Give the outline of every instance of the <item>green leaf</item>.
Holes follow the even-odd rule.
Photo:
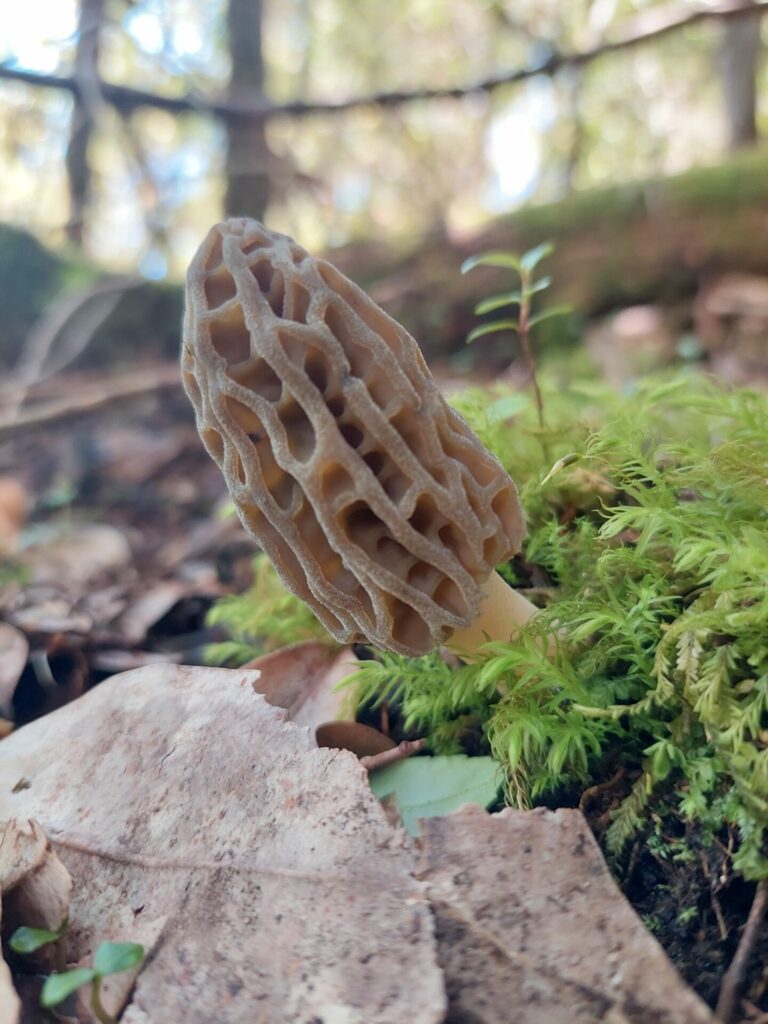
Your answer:
[[[550,286],[552,282],[552,276],[545,276],[538,279],[527,286],[524,290],[526,295],[530,295],[535,294],[544,290]]]
[[[550,307],[535,314],[528,319],[528,327],[530,328],[543,321],[553,317],[570,314],[572,310],[570,306],[566,304],[563,304]]]
[[[530,405],[530,400],[528,396],[520,394],[514,394],[501,397],[492,403],[487,410],[487,414],[490,421],[494,423],[502,422],[512,417]]]
[[[10,940],[10,947],[16,952],[22,954],[28,954],[33,952],[45,945],[58,941],[66,928],[66,924],[57,931],[22,926],[16,929]]]
[[[479,338],[489,334],[505,330],[519,330],[518,321],[509,319],[479,326],[470,332],[465,340],[467,345]]]
[[[370,780],[372,790],[379,799],[391,795],[395,796],[405,829],[414,836],[418,834],[418,819],[448,814],[465,803],[474,803],[486,808],[495,801],[502,780],[499,763],[490,757],[468,757],[464,755],[410,758],[372,773]]]
[[[93,980],[95,976],[94,970],[87,968],[78,968],[66,972],[51,974],[46,980],[42,988],[40,1000],[43,1007],[53,1007],[61,1002],[83,985]]]
[[[94,959],[94,970],[100,976],[106,976],[128,970],[139,965],[144,958],[144,947],[139,944],[127,942],[118,943],[110,942],[103,942],[97,950]]]
[[[545,242],[526,252],[520,259],[519,263],[521,271],[530,271],[534,269],[540,261],[552,253],[554,246],[552,242]]]
[[[476,305],[474,310],[475,314],[479,316],[491,312],[508,305],[520,304],[522,300],[522,296],[521,291],[517,290],[490,297],[482,301]]]
[[[515,254],[510,252],[496,251],[491,251],[470,257],[462,263],[461,269],[461,273],[464,274],[478,266],[487,266],[498,267],[517,270],[519,272],[521,264],[519,257]]]

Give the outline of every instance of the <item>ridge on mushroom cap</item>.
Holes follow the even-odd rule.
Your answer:
[[[182,364],[184,386],[194,406],[202,441],[222,470],[241,520],[267,553],[286,586],[309,605],[331,634],[344,643],[365,639],[382,648],[409,655],[422,654],[475,620],[484,582],[497,564],[519,550],[525,528],[514,482],[441,395],[412,336],[330,263],[313,257],[292,239],[241,217],[214,226],[196,254],[187,275]]]

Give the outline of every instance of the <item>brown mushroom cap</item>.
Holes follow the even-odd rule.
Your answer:
[[[309,605],[331,634],[344,644],[364,638],[377,646],[409,655],[423,654],[477,617],[484,582],[495,566],[520,549],[524,526],[516,489],[508,475],[441,395],[412,336],[330,263],[312,257],[292,239],[248,219],[231,219],[212,228],[188,270],[182,363],[184,387],[193,403],[203,443],[222,470],[241,520],[267,553],[286,586]]]

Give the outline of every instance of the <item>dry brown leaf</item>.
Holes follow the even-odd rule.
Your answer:
[[[59,534],[55,534],[28,546],[20,552],[20,559],[31,575],[32,581],[36,583],[45,582],[81,587],[101,576],[124,569],[131,561],[131,551],[125,536],[115,527],[105,524],[79,524]]]
[[[649,1024],[714,1024],[714,1018],[701,1000],[682,981],[673,966],[617,888],[583,816],[577,810],[504,811],[494,816],[470,805],[447,817],[421,820],[421,874],[435,914],[437,940],[449,998],[448,1020],[487,1024]]]
[[[125,639],[127,643],[138,644],[144,640],[149,629],[163,617],[180,600],[192,591],[191,584],[177,580],[165,580],[157,583],[147,590],[143,590],[137,598],[130,603],[115,624],[115,628]]]
[[[9,718],[13,718],[13,697],[19,679],[26,665],[29,651],[29,647],[26,636],[8,623],[0,622],[0,715]]]
[[[357,760],[350,754],[316,748],[310,731],[296,726],[254,692],[257,672],[153,666],[107,680],[78,700],[18,731],[0,745],[0,817],[30,815],[42,824],[74,879],[69,955],[87,961],[102,940],[143,941],[141,935],[156,935],[155,951],[140,970],[122,1024],[188,1024],[320,1021],[350,1024],[436,1024],[444,1018],[444,991],[435,956],[431,917],[419,884],[412,876],[412,855],[400,832],[389,827]],[[12,792],[22,776],[29,787]]]
[[[286,710],[290,719],[298,724],[313,728],[325,722],[354,719],[349,691],[335,689],[340,682],[358,669],[359,661],[351,648],[340,648],[315,641],[308,641],[278,650],[250,662],[245,667],[258,669],[260,673],[257,692],[263,693],[269,703]]]
[[[348,750],[360,758],[372,756],[394,748],[398,745],[390,738],[374,728],[358,722],[344,721],[333,721],[323,723],[315,728],[315,735],[318,746]]]
[[[69,873],[57,856],[43,830],[36,821],[11,819],[0,823],[0,892],[3,896],[5,916],[11,921],[11,930],[22,925],[56,932],[68,918],[72,884]]]

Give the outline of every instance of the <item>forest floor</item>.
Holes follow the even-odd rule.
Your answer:
[[[231,513],[222,476],[201,446],[188,402],[176,384],[176,365],[138,366],[128,374],[78,372],[57,377],[31,390],[21,411],[7,406],[0,418],[0,520],[2,589],[0,593],[0,729],[5,734],[61,707],[115,673],[152,664],[204,665],[206,645],[227,638],[223,628],[206,625],[206,615],[218,597],[243,591],[252,581],[251,561],[258,548]],[[703,854],[698,865],[661,859],[648,849],[638,849],[624,892],[690,984],[714,1006],[723,974],[735,954],[754,888],[732,878],[712,879],[712,860]],[[768,961],[768,935],[758,942],[746,986],[745,1020],[768,1020],[764,963]],[[611,805],[609,781],[584,804],[582,793],[563,794],[563,806],[584,806],[588,821],[595,823]],[[692,935],[680,909],[705,903],[712,909],[708,925]],[[454,369],[440,374],[447,387],[463,382]]]

